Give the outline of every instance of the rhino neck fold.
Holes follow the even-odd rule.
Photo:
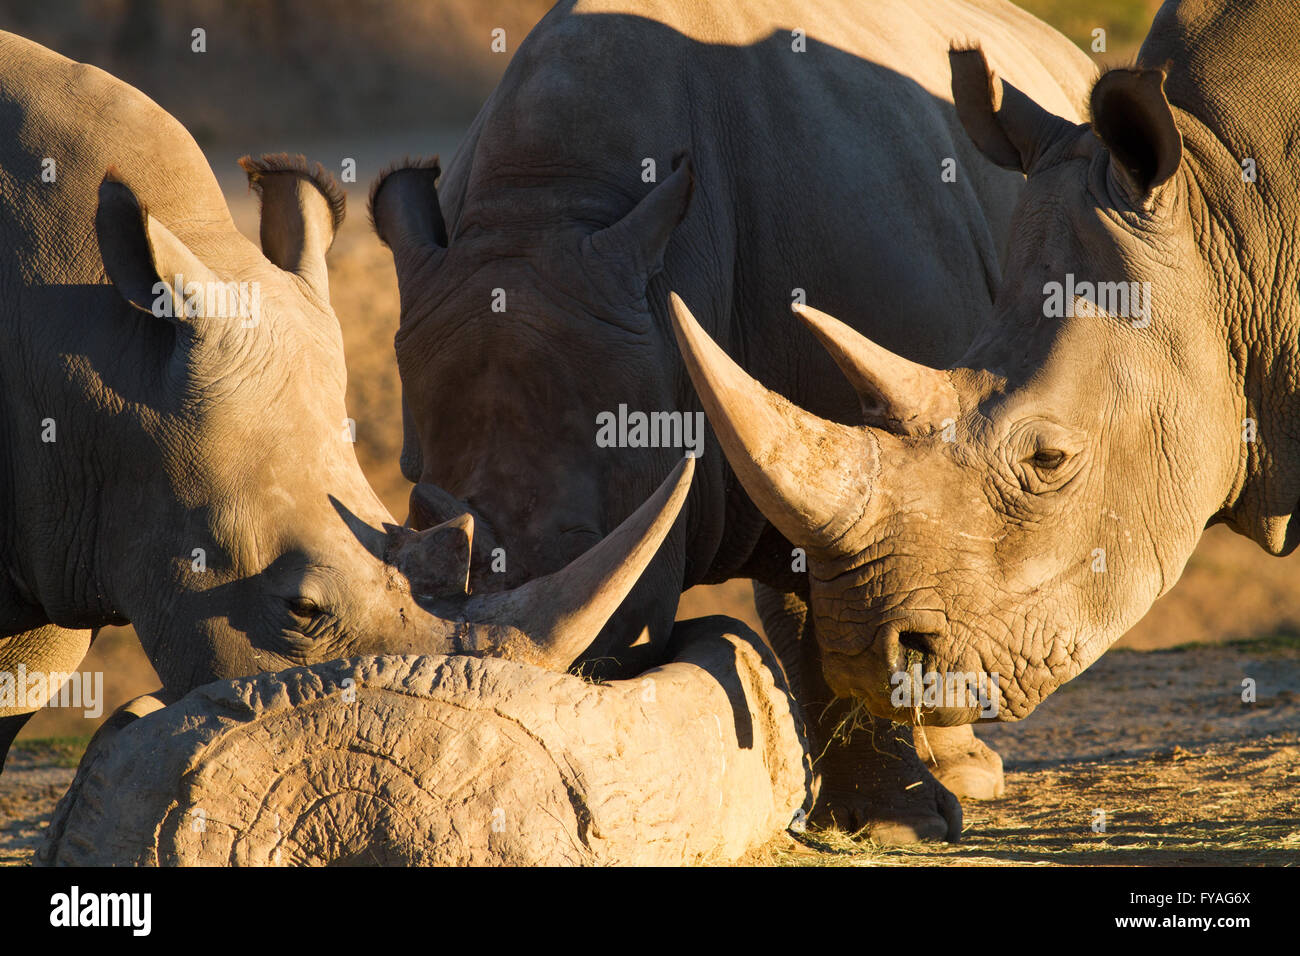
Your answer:
[[[1257,440],[1243,444],[1238,476],[1222,512],[1215,516],[1277,556],[1290,553],[1300,541],[1300,526],[1290,520],[1300,501],[1300,352],[1295,289],[1300,276],[1293,235],[1299,209],[1292,145],[1300,128],[1300,9],[1290,0],[1257,0],[1248,12],[1225,0],[1163,4],[1139,53],[1139,63],[1167,70],[1165,90],[1171,104],[1183,111],[1178,120],[1204,201],[1203,216],[1193,216],[1193,227],[1204,227],[1197,245],[1210,254],[1220,280],[1217,305],[1224,319],[1242,400],[1242,420],[1257,420]],[[1242,165],[1249,158],[1257,175],[1254,182],[1243,182]]]
[[[58,366],[31,360],[26,371],[32,382],[17,386],[40,398],[34,425],[14,430],[16,448],[10,446],[2,464],[15,518],[3,542],[9,571],[0,587],[14,591],[20,605],[27,605],[53,623],[69,628],[88,628],[125,623],[135,615],[129,582],[147,579],[155,589],[160,583],[157,542],[179,523],[165,488],[163,453],[154,437],[162,418],[156,407],[157,378],[149,375],[147,362],[129,361],[121,339],[142,340],[145,336],[129,327],[136,313],[124,308],[122,316],[98,316],[97,327],[58,329]]]
[[[1283,181],[1263,186],[1264,177],[1278,177],[1278,166],[1259,168],[1255,184],[1243,181],[1241,159],[1251,150],[1220,138],[1220,132],[1191,114],[1175,110],[1184,144],[1189,216],[1197,249],[1208,259],[1212,295],[1204,311],[1174,318],[1178,321],[1207,321],[1216,325],[1225,347],[1225,369],[1234,399],[1235,419],[1224,425],[1233,432],[1233,460],[1224,488],[1223,509],[1208,520],[1225,523],[1276,556],[1288,554],[1300,543],[1300,524],[1290,520],[1300,504],[1300,321],[1294,289],[1300,280],[1300,267],[1290,229],[1300,211],[1300,205],[1289,171]],[[1215,451],[1208,444],[1202,453],[1211,461]]]

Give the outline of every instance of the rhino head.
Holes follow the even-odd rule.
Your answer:
[[[1278,554],[1294,548],[1300,457],[1295,454],[1297,375],[1294,228],[1297,189],[1279,145],[1298,130],[1296,96],[1279,91],[1228,109],[1240,63],[1217,63],[1223,32],[1244,28],[1235,17],[1189,24],[1169,5],[1138,61],[1161,64],[1104,73],[1091,94],[1091,124],[1079,125],[1053,115],[992,74],[979,50],[952,51],[954,100],[967,133],[994,163],[1026,173],[993,320],[954,369],[936,371],[892,354],[814,308],[795,308],[860,395],[865,425],[851,426],[814,417],[753,381],[708,338],[679,299],[674,301],[675,327],[689,370],[732,467],[766,517],[808,555],[812,605],[827,681],[838,694],[859,696],[877,716],[936,724],[1022,718],[1053,690],[1081,672],[1173,586],[1206,523],[1226,522]],[[1242,157],[1276,158],[1257,183],[1244,182]],[[1295,16],[1290,14],[1290,49],[1272,52],[1294,62]],[[1273,65],[1273,82],[1293,82],[1294,70]],[[929,687],[946,688],[923,707]]]
[[[93,442],[101,455],[124,457],[102,487],[100,548],[119,555],[94,584],[114,616],[130,620],[169,692],[182,692],[206,681],[346,656],[381,653],[461,653],[505,655],[562,670],[588,645],[637,579],[672,525],[688,489],[693,463],[684,460],[641,508],[576,562],[507,592],[471,596],[467,583],[475,527],[465,516],[420,532],[396,526],[365,480],[346,427],[344,354],[339,324],[329,304],[325,257],[343,213],[343,195],[320,168],[276,157],[243,161],[261,201],[261,252],[223,227],[187,224],[188,244],[147,212],[131,188],[111,173],[101,184],[95,226],[104,267],[136,331],[123,337],[123,349],[141,349],[133,400],[125,402],[88,379],[88,387],[133,427]],[[55,619],[68,626],[96,624],[68,611]]]
[[[688,387],[684,376],[665,373],[677,367],[671,341],[651,314],[646,286],[660,272],[669,236],[688,208],[693,184],[689,161],[679,157],[672,172],[640,198],[613,216],[581,187],[551,198],[547,190],[526,190],[523,196],[490,179],[497,166],[473,174],[473,203],[465,199],[456,233],[449,239],[436,184],[441,172],[436,160],[406,164],[378,177],[371,192],[371,214],[378,235],[393,253],[401,297],[401,319],[395,342],[405,414],[404,475],[413,482],[408,523],[422,529],[469,514],[478,526],[472,584],[485,591],[511,587],[564,566],[600,541],[681,458],[684,447],[600,447],[597,422],[623,405],[639,411],[680,409]],[[655,661],[647,655],[667,638],[685,571],[685,522],[681,522],[592,650],[602,669],[617,664],[634,674]],[[529,204],[545,193],[549,211],[539,216]]]

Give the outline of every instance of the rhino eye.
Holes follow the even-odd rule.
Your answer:
[[[305,598],[292,598],[287,603],[291,614],[300,619],[306,621],[310,621],[317,617],[322,613],[320,607],[313,602]]]
[[[1052,449],[1044,449],[1036,452],[1030,459],[1031,463],[1040,470],[1049,471],[1057,469],[1064,463],[1066,456],[1063,451]]]

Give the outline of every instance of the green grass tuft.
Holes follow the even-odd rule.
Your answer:
[[[36,764],[68,768],[77,767],[91,739],[91,735],[77,736],[37,738],[18,740],[10,748],[11,754],[22,755]]]

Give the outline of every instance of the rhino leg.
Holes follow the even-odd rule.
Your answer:
[[[912,743],[911,728],[881,720],[863,712],[847,741],[835,732],[849,715],[853,702],[835,699],[822,677],[820,656],[806,602],[798,595],[780,592],[755,582],[755,602],[772,647],[781,658],[797,700],[801,703],[815,764],[817,796],[813,814],[814,822],[853,831],[865,830],[872,839],[882,843],[905,843],[926,840],[956,841],[960,838],[962,814],[958,799],[938,782],[920,759]]]
[[[92,737],[87,747],[86,754],[104,744],[120,730],[142,717],[164,707],[176,700],[175,695],[169,695],[163,688],[148,694],[141,695],[123,704],[103,722]]]
[[[51,673],[67,673],[76,669],[89,649],[93,636],[90,630],[70,630],[50,624],[6,637],[0,637],[0,672],[18,675],[20,665],[29,674],[36,672]],[[22,728],[35,712],[25,708],[0,706],[0,772],[2,772],[9,748]]]
[[[3,768],[8,751],[19,732],[35,712],[22,713],[0,716],[0,773],[3,773]]]
[[[921,749],[939,782],[960,799],[987,800],[1000,798],[1004,792],[1004,778],[1002,757],[973,734],[973,724],[954,727],[925,727],[925,733],[930,750],[921,744]],[[929,762],[930,752],[934,754],[934,762]]]

